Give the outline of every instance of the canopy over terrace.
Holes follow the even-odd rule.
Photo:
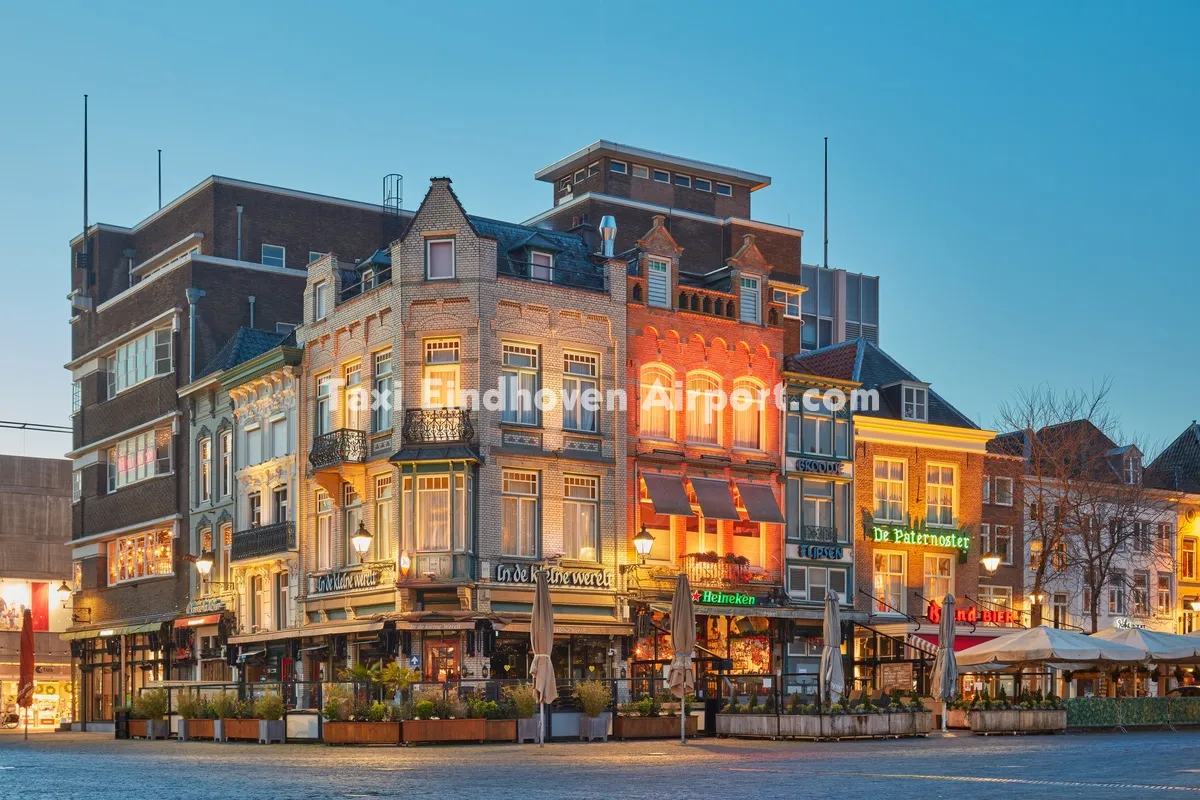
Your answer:
[[[1081,665],[1136,665],[1149,661],[1146,650],[1066,630],[1042,625],[1031,629],[1022,630],[971,647],[957,653],[957,661],[960,669],[976,671],[1013,671],[1035,666],[1049,666],[1074,669]]]
[[[1142,649],[1146,652],[1147,660],[1155,664],[1170,663],[1200,663],[1200,638],[1140,628],[1109,628],[1091,635],[1091,637]]]

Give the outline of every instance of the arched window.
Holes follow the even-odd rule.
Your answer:
[[[763,449],[765,415],[761,384],[750,378],[740,378],[735,382],[730,401],[733,411],[734,447],[757,450]]]
[[[640,409],[639,413],[640,435],[647,438],[672,439],[674,408],[673,400],[674,388],[674,373],[662,365],[647,365],[641,369],[640,384]]]
[[[706,373],[693,373],[687,377],[686,388],[687,406],[686,410],[687,428],[687,439],[688,443],[715,445],[720,445],[720,434],[721,412],[725,405],[720,392],[720,385],[717,379]]]

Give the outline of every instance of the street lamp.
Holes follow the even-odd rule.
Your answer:
[[[980,562],[989,575],[994,574],[1001,562],[1001,556],[993,552],[983,555]]]
[[[72,593],[71,588],[64,580],[57,589],[56,592],[63,608],[67,608],[67,603]]]
[[[214,555],[212,551],[204,551],[194,562],[198,573],[205,579],[209,576],[213,568],[215,561]]]
[[[641,560],[644,565],[647,556],[651,551],[655,538],[648,531],[644,523],[641,529],[635,536],[633,540],[635,549]]]
[[[1190,601],[1190,606],[1193,611],[1200,611],[1200,599],[1194,599]]]
[[[1030,599],[1032,603],[1039,606],[1043,603],[1045,599],[1045,595],[1042,593],[1030,593]]]
[[[360,559],[360,563],[364,560],[363,558],[370,548],[373,541],[373,536],[366,528],[364,522],[360,521],[357,529],[351,538],[351,544],[358,555]]]

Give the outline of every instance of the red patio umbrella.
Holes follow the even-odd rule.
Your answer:
[[[34,643],[35,643],[31,610],[26,608],[24,612],[20,642],[20,655],[18,705],[25,709],[25,739],[28,734],[29,710],[33,701],[34,679]]]

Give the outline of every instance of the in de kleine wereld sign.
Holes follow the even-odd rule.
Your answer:
[[[955,607],[955,622],[971,624],[1014,625],[1017,621],[1016,611],[1004,609],[989,609],[981,610],[976,606],[967,606],[961,608]],[[943,607],[936,601],[930,601],[927,610],[927,618],[931,623],[938,624],[943,618]]]
[[[366,570],[356,569],[351,571],[336,571],[323,575],[317,576],[314,594],[321,594],[350,591],[380,586],[381,574],[378,570]]]
[[[612,574],[605,570],[571,569],[549,566],[548,571],[548,585],[552,587],[585,588],[613,588]],[[534,584],[537,565],[521,564],[497,564],[494,573],[494,578],[498,583],[517,584]]]
[[[693,601],[701,604],[712,605],[743,606],[756,606],[758,602],[758,597],[740,592],[725,592],[709,590],[693,591]]]

